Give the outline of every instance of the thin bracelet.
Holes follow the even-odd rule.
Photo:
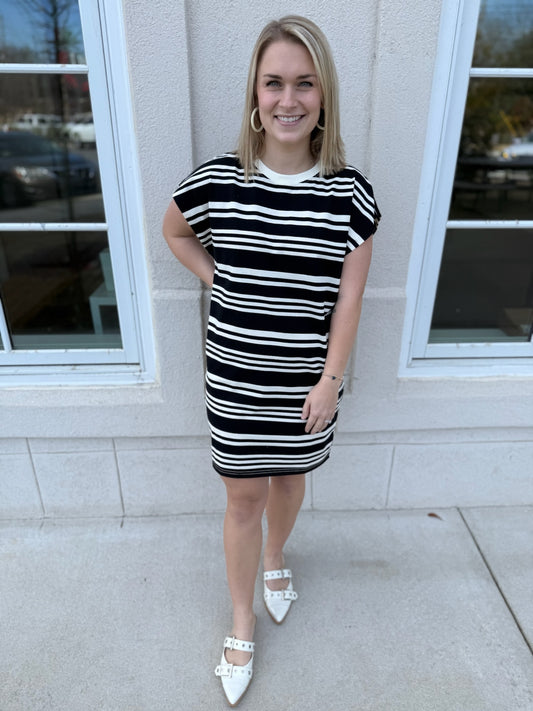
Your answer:
[[[323,373],[322,372],[322,377],[327,377],[333,380],[338,380],[343,381],[344,377],[345,376],[339,376]]]

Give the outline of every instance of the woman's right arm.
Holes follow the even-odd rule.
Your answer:
[[[207,286],[212,287],[214,271],[214,260],[205,249],[196,235],[173,200],[172,200],[165,214],[163,222],[163,235],[172,252],[183,265],[201,279]]]

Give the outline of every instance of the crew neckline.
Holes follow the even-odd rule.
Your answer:
[[[262,162],[259,158],[256,162],[257,169],[275,183],[285,185],[292,185],[300,183],[316,175],[319,171],[319,163],[317,163],[309,169],[303,172],[295,174],[284,174],[276,172],[271,169]]]

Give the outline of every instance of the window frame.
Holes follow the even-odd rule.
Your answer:
[[[429,335],[446,232],[449,228],[522,229],[533,229],[533,220],[509,221],[500,220],[474,221],[449,220],[449,207],[470,79],[474,77],[493,78],[533,78],[533,68],[487,68],[471,67],[481,4],[481,0],[451,0],[443,4],[420,185],[407,287],[407,302],[400,368],[400,375],[458,375],[533,374],[533,339],[528,342],[456,343],[429,343]]]
[[[119,0],[78,0],[86,60],[86,65],[22,64],[0,64],[1,73],[46,73],[87,74],[89,83],[98,150],[100,175],[106,219],[106,223],[2,223],[1,231],[83,231],[94,230],[107,231],[119,314],[122,348],[6,350],[9,334],[4,315],[0,308],[0,334],[2,341],[0,352],[0,386],[26,382],[97,383],[153,382],[155,375],[155,365],[152,322],[144,242],[139,237],[144,234],[141,189],[130,89],[122,5]]]

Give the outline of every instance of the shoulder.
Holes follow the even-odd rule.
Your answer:
[[[229,174],[237,174],[243,170],[236,155],[228,152],[214,157],[199,166],[193,171],[191,175],[198,175]]]
[[[321,179],[325,186],[335,185],[339,187],[342,186],[343,190],[351,193],[355,190],[364,190],[368,195],[373,195],[372,185],[369,179],[365,176],[363,172],[351,164],[347,164],[341,170],[323,175]]]
[[[344,169],[336,174],[338,175],[352,180],[354,184],[359,186],[371,194],[373,193],[371,181],[367,178],[365,174],[353,165],[347,164]]]
[[[237,158],[234,153],[226,153],[215,157],[203,163],[196,168],[180,182],[178,187],[177,192],[189,190],[194,188],[207,187],[213,182],[222,181],[234,180],[244,173]]]

